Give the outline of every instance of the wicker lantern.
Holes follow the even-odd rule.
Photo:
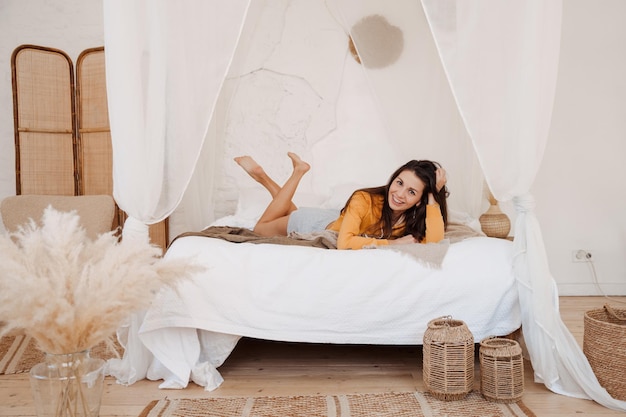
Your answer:
[[[492,337],[481,341],[479,351],[481,379],[481,393],[487,399],[495,402],[504,403],[512,403],[520,400],[524,391],[524,379],[522,350],[518,342],[508,339]]]
[[[458,400],[463,398],[472,391],[474,379],[474,337],[465,323],[460,320],[455,320],[448,316],[432,320],[428,323],[428,327],[424,334],[423,343],[423,377],[426,388],[436,398],[442,400]]]

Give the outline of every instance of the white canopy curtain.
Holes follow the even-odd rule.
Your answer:
[[[626,410],[626,402],[615,400],[599,384],[581,349],[561,320],[539,224],[534,214],[534,201],[529,191],[541,161],[548,134],[557,74],[561,21],[561,2],[539,0],[520,2],[445,0],[422,0],[423,5],[458,106],[479,158],[487,182],[495,197],[502,201],[513,199],[517,212],[514,247],[516,256],[514,267],[519,289],[524,337],[528,348],[536,378],[554,392],[582,398],[590,398],[607,407],[618,410]]]
[[[158,222],[170,215],[178,205],[191,179],[208,131],[215,104],[237,43],[250,0],[205,1],[201,0],[108,0],[103,2],[107,90],[113,157],[114,197],[119,207],[129,215],[123,229],[124,239],[148,239],[148,225]],[[149,354],[137,336],[143,313],[137,313],[119,331],[127,347],[117,373],[119,379],[130,384],[146,377]],[[198,199],[197,210],[210,210],[210,205],[201,203],[211,198],[211,185],[203,184],[204,198]]]
[[[208,130],[215,103],[235,49],[248,5],[248,0],[213,1],[193,0],[170,1],[165,0],[109,0],[103,1],[107,87],[113,156],[114,198],[118,204],[129,216],[123,232],[126,239],[133,236],[148,239],[147,225],[158,222],[170,215],[179,204],[191,178]],[[205,198],[210,198],[210,186],[205,186]]]

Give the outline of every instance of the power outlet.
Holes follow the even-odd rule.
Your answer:
[[[580,249],[576,250],[572,250],[572,262],[589,262],[593,260],[593,253],[589,250]]]

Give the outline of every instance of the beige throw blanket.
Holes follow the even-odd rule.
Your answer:
[[[288,236],[265,237],[257,234],[246,228],[223,226],[211,226],[199,232],[188,232],[178,235],[174,240],[187,236],[200,236],[223,239],[235,243],[268,243],[273,244],[306,246],[327,249],[337,249],[337,233],[329,230],[307,234],[293,232]],[[363,249],[391,250],[411,256],[424,266],[432,268],[440,268],[450,244],[471,237],[485,236],[465,225],[459,224],[449,224],[443,241],[436,243],[379,246],[373,245]]]
[[[225,226],[211,226],[199,232],[186,232],[179,235],[170,243],[179,238],[189,236],[199,236],[222,239],[235,243],[265,243],[285,245],[293,245],[314,247],[328,249],[336,249],[336,237],[322,235],[305,238],[298,238],[283,236],[267,237],[261,236],[246,228]]]

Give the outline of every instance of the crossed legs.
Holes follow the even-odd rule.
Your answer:
[[[288,157],[292,160],[293,170],[291,175],[282,187],[269,177],[262,167],[251,156],[241,156],[233,159],[254,179],[270,192],[272,199],[264,212],[261,216],[254,228],[254,232],[263,236],[287,236],[287,225],[290,213],[298,208],[292,202],[293,197],[302,178],[310,168],[309,164],[301,160],[299,156],[292,152],[288,152]]]

